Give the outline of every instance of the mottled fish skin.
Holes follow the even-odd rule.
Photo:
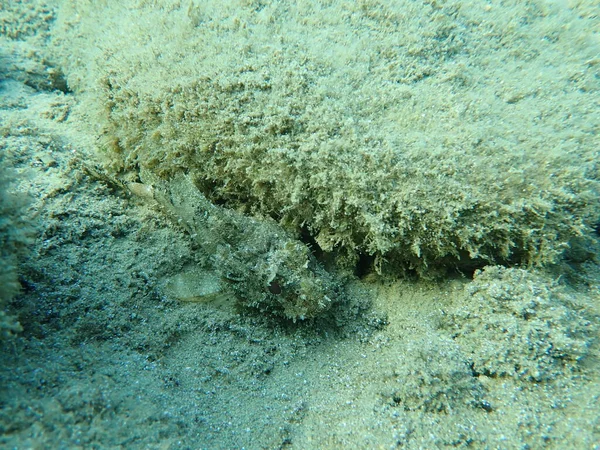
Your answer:
[[[285,317],[294,321],[317,317],[329,309],[338,299],[341,285],[315,258],[305,244],[294,238],[272,219],[258,220],[213,204],[204,196],[189,177],[180,175],[167,182],[160,182],[154,189],[154,199],[185,228],[214,263],[214,267],[221,277],[229,283],[236,295],[244,305],[269,313]]]

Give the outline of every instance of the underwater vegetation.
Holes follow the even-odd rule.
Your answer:
[[[144,174],[152,174],[153,184],[165,186],[188,175],[198,192],[188,198],[211,203],[267,224],[274,235],[251,250],[257,258],[281,258],[280,270],[257,277],[256,284],[274,291],[315,291],[323,303],[291,313],[290,304],[280,304],[288,317],[312,315],[334,300],[334,288],[305,246],[343,269],[396,276],[411,273],[430,278],[454,270],[469,273],[490,264],[542,266],[558,261],[570,248],[583,248],[596,238],[591,231],[599,216],[597,152],[589,126],[591,110],[583,87],[558,95],[543,78],[530,85],[523,85],[523,68],[546,67],[543,77],[565,79],[529,54],[509,54],[495,29],[489,42],[476,41],[469,13],[450,6],[430,9],[431,24],[410,19],[423,16],[406,5],[401,16],[381,5],[340,2],[329,15],[326,6],[267,7],[258,13],[244,1],[219,8],[191,3],[187,9],[165,1],[168,16],[144,7],[122,7],[120,21],[141,13],[147,20],[132,20],[127,38],[120,33],[98,34],[99,50],[90,53],[74,44],[73,53],[83,57],[66,60],[69,86],[83,93],[85,113],[93,116],[106,172],[126,183],[145,183]],[[234,263],[242,257],[221,247],[216,256],[232,282],[243,270]],[[110,19],[73,5],[81,30],[94,29]],[[277,278],[293,263],[307,266],[306,286]],[[476,47],[479,54],[496,54],[501,61],[496,66],[487,57],[472,58],[471,51]],[[331,18],[317,29],[306,24],[321,17]],[[579,81],[587,86],[594,81],[585,74]],[[276,249],[275,236],[288,243]],[[78,39],[68,29],[62,39]],[[572,112],[567,119],[558,112],[564,108]],[[546,53],[558,58],[559,47]]]

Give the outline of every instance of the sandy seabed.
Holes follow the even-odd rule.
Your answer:
[[[0,445],[4,448],[300,449],[375,448],[558,448],[591,449],[600,447],[600,276],[596,231],[589,226],[586,248],[573,248],[555,263],[541,267],[488,265],[475,272],[456,271],[434,280],[365,270],[346,280],[346,291],[361,298],[361,302],[337,305],[336,315],[296,322],[239,306],[231,291],[200,293],[199,280],[213,280],[215,275],[196,239],[144,195],[136,195],[108,175],[99,174],[91,162],[99,150],[100,108],[89,107],[98,95],[94,82],[98,59],[86,69],[85,46],[95,47],[90,24],[114,16],[120,2],[100,2],[88,17],[70,16],[76,8],[72,2],[0,1],[0,152],[17,177],[13,189],[31,196],[24,215],[35,228],[35,239],[18,269],[21,292],[10,301],[7,310],[20,321],[23,331],[0,341]],[[423,2],[419,17],[423,24],[466,10],[482,13],[481,41],[495,25],[506,30],[505,46],[517,65],[543,59],[550,52],[572,53],[567,61],[555,61],[552,73],[564,76],[536,90],[534,83],[548,80],[538,72],[516,84],[507,65],[507,84],[521,88],[498,91],[498,99],[523,111],[544,97],[547,120],[548,143],[565,130],[553,121],[564,116],[580,159],[568,160],[569,170],[588,170],[591,182],[599,176],[588,168],[598,157],[600,86],[598,1],[567,2],[550,6],[542,2],[464,2]],[[412,65],[401,82],[421,93],[427,91],[427,79],[478,76],[467,69],[449,73],[434,48],[421,47],[415,36]],[[415,2],[356,2],[373,23],[383,23],[392,11],[399,16],[415,14]],[[164,2],[162,14],[186,13],[199,23],[211,22],[184,2]],[[148,14],[163,3],[129,2],[130,11]],[[247,1],[239,7],[263,15],[273,4]],[[445,52],[461,55],[460,44],[445,42]],[[76,35],[77,47],[56,47]],[[568,102],[571,87],[577,94],[577,107]],[[343,8],[345,2],[325,2],[330,9]],[[442,123],[455,115],[444,111]],[[504,85],[500,78],[490,91]],[[80,14],[90,7],[82,1]],[[496,109],[493,120],[503,120]]]

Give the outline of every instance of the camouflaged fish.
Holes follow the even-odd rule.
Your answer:
[[[167,182],[139,185],[129,187],[146,192],[144,196],[152,197],[186,229],[212,261],[217,272],[232,288],[238,299],[245,305],[265,312],[283,316],[295,321],[316,317],[326,311],[338,300],[342,286],[315,258],[305,244],[295,239],[271,218],[258,220],[213,204],[204,196],[189,177],[180,175]]]

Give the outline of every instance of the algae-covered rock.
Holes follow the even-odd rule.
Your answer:
[[[539,274],[521,269],[493,266],[477,272],[474,281],[466,286],[465,306],[453,314],[450,327],[456,341],[470,357],[474,372],[493,377],[509,377],[537,381],[548,381],[559,375],[578,368],[580,363],[589,353],[591,344],[597,333],[596,325],[577,304],[576,300],[563,288]]]
[[[325,252],[335,253],[338,263],[354,267],[362,255],[379,271],[414,270],[423,276],[451,268],[468,271],[492,263],[548,264],[556,260],[575,240],[591,238],[590,226],[598,220],[597,103],[598,82],[591,64],[596,53],[582,26],[564,27],[545,18],[561,14],[560,9],[540,10],[512,1],[515,21],[527,16],[529,35],[515,33],[509,23],[500,31],[487,23],[485,9],[460,7],[460,2],[394,3],[342,1],[333,3],[262,2],[178,2],[163,0],[150,6],[126,1],[99,14],[94,7],[73,4],[62,7],[53,39],[71,86],[87,96],[83,108],[96,127],[109,172],[134,182],[144,169],[166,179],[184,171],[194,176],[200,190],[209,200],[244,212],[272,218],[292,234],[305,233]],[[562,39],[574,43],[576,50],[557,45]],[[543,39],[544,52],[536,50]]]
[[[22,216],[24,202],[22,198],[11,192],[11,186],[14,181],[13,175],[6,167],[6,157],[2,152],[7,150],[0,144],[0,338],[4,338],[22,330],[17,320],[5,311],[8,303],[18,292],[20,287],[18,280],[18,259],[23,256],[24,251],[29,240],[29,228]]]
[[[420,410],[429,413],[443,413],[448,414],[459,408],[489,408],[484,389],[470,368],[467,360],[455,343],[447,342],[434,336],[426,340],[407,344],[405,351],[416,356],[409,366],[403,360],[404,356],[398,355],[400,361],[392,372],[384,377],[384,386],[381,393],[384,400],[392,407],[398,407],[408,411]]]

